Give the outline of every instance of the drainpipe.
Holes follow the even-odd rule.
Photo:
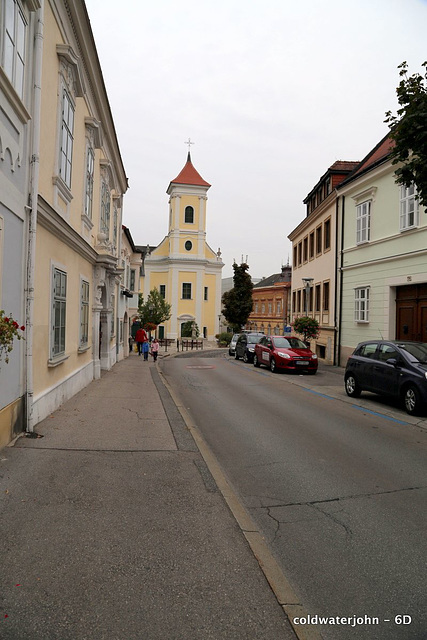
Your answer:
[[[39,154],[40,150],[41,91],[42,71],[44,3],[42,0],[41,7],[37,12],[34,39],[34,73],[32,121],[29,206],[28,235],[26,288],[26,407],[26,432],[33,432],[34,428],[33,407],[33,396],[34,392],[33,377],[33,334],[34,312],[34,294],[35,272],[37,212],[40,162]]]
[[[340,366],[341,357],[340,353],[341,341],[341,333],[342,311],[343,275],[343,257],[344,235],[344,229],[345,207],[345,196],[342,196],[342,204],[341,227],[341,235],[340,258],[340,269],[339,306],[338,329],[338,349],[337,366]]]
[[[336,366],[337,364],[337,340],[338,320],[337,313],[338,293],[337,289],[338,279],[338,249],[339,221],[339,197],[338,194],[336,198],[335,227],[335,257],[334,264],[335,262],[334,277],[334,333],[333,356],[333,365]]]

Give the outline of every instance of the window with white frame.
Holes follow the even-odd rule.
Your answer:
[[[135,269],[131,269],[130,272],[130,285],[129,287],[130,291],[135,291],[136,273]]]
[[[52,316],[51,339],[51,357],[53,358],[61,355],[65,353],[66,314],[67,277],[67,274],[59,268],[53,267],[52,290]]]
[[[117,199],[115,199],[113,205],[113,245],[116,249],[117,246],[118,230],[118,208]]]
[[[111,309],[112,307],[111,316],[111,336],[115,336],[115,311],[116,313],[115,304],[115,296],[113,293],[111,296]]]
[[[80,347],[87,347],[89,340],[89,281],[81,280],[80,307]]]
[[[411,186],[407,187],[403,185],[400,188],[400,229],[401,231],[412,228],[417,227],[419,223],[419,210],[416,187],[415,184],[411,184]]]
[[[204,301],[208,301],[208,288],[206,285],[204,288]]]
[[[371,204],[371,200],[363,202],[357,205],[356,210],[356,240],[357,244],[368,242],[370,239],[370,226]]]
[[[182,299],[191,299],[192,287],[191,283],[183,283],[182,286]]]
[[[71,187],[72,156],[73,150],[74,111],[74,106],[70,96],[65,88],[63,89],[62,104],[61,146],[60,153],[59,174],[63,181],[70,190]]]
[[[110,190],[108,185],[103,179],[101,190],[101,218],[100,222],[101,228],[101,232],[105,233],[109,238],[110,222]]]
[[[166,298],[166,285],[162,284],[159,287],[159,289],[160,297],[164,299]]]
[[[354,318],[356,322],[369,322],[369,293],[370,295],[369,287],[361,287],[355,289],[355,309]]]
[[[0,3],[1,10],[0,15],[3,14],[2,32],[1,43],[2,41],[1,61],[1,65],[16,91],[21,99],[23,98],[24,84],[25,52],[26,21],[17,0],[2,0]]]
[[[85,206],[85,215],[92,220],[93,193],[94,179],[94,164],[95,156],[93,148],[89,144],[87,148],[86,167],[86,183]]]

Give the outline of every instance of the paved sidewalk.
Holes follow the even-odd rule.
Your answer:
[[[228,508],[181,417],[159,377],[156,365],[133,353],[35,427],[41,438],[22,438],[0,451],[0,634],[1,640],[104,640],[292,640],[296,637],[236,522]]]

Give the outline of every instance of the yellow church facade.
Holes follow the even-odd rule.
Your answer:
[[[171,319],[158,327],[158,336],[174,339],[181,337],[183,325],[189,321],[197,323],[201,337],[212,341],[219,330],[219,320],[221,312],[221,277],[223,265],[220,252],[214,252],[206,242],[206,214],[207,192],[211,185],[205,181],[195,169],[188,152],[187,162],[177,177],[171,181],[167,190],[169,197],[169,219],[168,234],[158,246],[145,256],[144,267],[143,295],[146,300],[151,289],[156,288],[171,306]]]

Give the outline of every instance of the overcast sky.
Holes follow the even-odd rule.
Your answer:
[[[124,221],[137,245],[158,245],[168,232],[168,197],[165,190],[185,165],[188,147],[183,143],[190,137],[195,144],[190,148],[193,165],[210,186],[207,205],[207,243],[216,251],[220,246],[224,263],[223,278],[232,275],[232,263],[248,256],[251,276],[259,278],[279,272],[281,265],[292,259],[288,235],[305,217],[304,199],[327,169],[337,160],[361,160],[389,130],[383,120],[386,110],[397,110],[396,87],[400,81],[397,66],[406,59],[411,74],[422,70],[421,64],[426,58],[427,0],[179,0],[86,0],[130,188],[124,199]]]

